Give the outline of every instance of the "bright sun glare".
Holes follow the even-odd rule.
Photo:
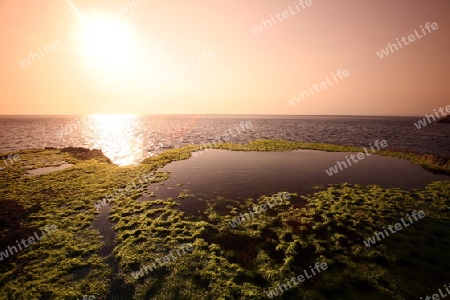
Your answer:
[[[114,129],[117,127],[119,127],[136,118],[136,115],[132,114],[93,114],[88,117],[107,127]]]
[[[133,130],[138,119],[137,115],[129,114],[98,114],[94,115],[90,115],[89,119],[98,143],[92,146],[95,148],[101,148],[105,155],[118,162],[118,164],[131,164],[137,157],[142,156],[143,144],[136,141]]]
[[[138,48],[131,30],[123,23],[113,18],[102,16],[98,16],[90,19],[85,19],[83,23],[82,33],[80,34],[84,55],[105,72],[117,72],[130,71],[135,65],[137,57]]]

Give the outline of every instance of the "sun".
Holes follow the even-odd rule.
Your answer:
[[[136,64],[139,50],[136,44],[136,39],[133,34],[132,30],[127,27],[125,23],[113,18],[104,16],[98,16],[83,20],[83,23],[80,35],[82,50],[85,57],[93,64],[99,67],[106,72],[116,72],[131,71]]]

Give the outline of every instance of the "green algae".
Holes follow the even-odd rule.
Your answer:
[[[2,274],[0,278],[1,299],[75,299],[80,295],[106,293],[108,286],[107,281],[100,279],[108,276],[109,271],[103,261],[98,257],[97,253],[101,246],[99,233],[90,227],[96,213],[92,204],[92,199],[101,195],[101,191],[110,188],[109,184],[94,181],[95,176],[112,176],[118,166],[94,161],[81,161],[66,153],[56,150],[28,150],[19,152],[21,160],[3,176],[0,177],[0,187],[1,202],[15,202],[21,209],[24,216],[10,215],[10,219],[20,218],[20,223],[12,224],[2,218],[1,250],[14,243],[5,242],[21,238],[28,238],[31,233],[48,224],[58,225],[58,231],[44,240],[7,259],[1,264]],[[65,170],[32,177],[22,177],[31,167],[38,168],[51,165],[56,166],[63,161],[69,162],[75,165]],[[90,271],[80,280],[74,280],[73,273],[87,267]]]
[[[19,151],[22,160],[3,171],[0,178],[0,207],[10,208],[14,215],[0,214],[0,240],[11,241],[49,224],[56,224],[59,230],[47,239],[1,262],[0,299],[75,299],[84,295],[96,295],[97,299],[105,299],[113,290],[113,283],[119,280],[126,289],[134,292],[134,299],[264,299],[268,290],[299,274],[315,261],[325,261],[330,267],[318,276],[284,293],[282,299],[340,299],[381,298],[406,299],[435,290],[442,285],[442,278],[450,278],[450,266],[446,258],[450,246],[449,217],[450,181],[431,183],[422,190],[408,191],[371,186],[365,187],[346,184],[321,187],[313,195],[299,195],[290,190],[291,199],[234,228],[228,223],[241,212],[247,212],[254,204],[263,205],[269,196],[241,201],[221,198],[207,199],[208,207],[200,216],[188,215],[179,209],[179,203],[173,199],[155,199],[135,201],[146,193],[142,188],[135,188],[111,201],[109,219],[113,222],[117,245],[112,253],[120,266],[115,275],[99,253],[102,246],[102,236],[91,226],[98,213],[94,205],[104,197],[172,161],[189,158],[200,146],[192,145],[183,148],[168,150],[136,166],[118,167],[103,158],[84,160],[60,150],[33,150]],[[238,151],[290,151],[300,149],[310,149],[326,151],[362,151],[358,147],[260,140],[243,145],[217,144],[214,148]],[[412,210],[425,210],[427,218],[371,247],[366,247],[363,241],[385,226],[396,222]],[[184,243],[193,243],[193,251],[181,257],[174,263],[163,266],[136,280],[131,274]],[[448,166],[418,154],[385,151],[378,153],[410,160],[436,170],[448,170]],[[31,168],[56,166],[63,161],[74,164],[71,168],[33,177],[22,177]],[[151,181],[156,184],[168,178],[169,174],[158,173]],[[1,244],[0,252],[9,245]]]

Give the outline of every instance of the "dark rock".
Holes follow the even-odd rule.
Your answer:
[[[92,149],[92,150],[80,147],[69,147],[61,149],[61,152],[65,152],[69,153],[75,157],[82,160],[96,159],[97,160],[102,161],[113,164],[112,163],[110,159],[104,155],[102,151],[98,149]]]
[[[397,152],[397,153],[414,154],[419,155],[425,160],[433,164],[444,168],[442,169],[437,169],[432,167],[426,166],[421,166],[426,170],[435,174],[441,174],[450,175],[450,170],[447,169],[450,168],[450,156],[438,155],[423,153],[415,151],[406,150],[400,149],[396,149],[390,149],[390,151]]]
[[[446,117],[439,120],[438,123],[450,123],[450,115]]]

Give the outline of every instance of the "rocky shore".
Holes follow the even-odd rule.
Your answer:
[[[447,116],[444,118],[438,121],[438,123],[450,123],[450,115],[448,116]]]
[[[96,299],[110,299],[114,296],[123,299],[224,299],[266,299],[268,291],[318,261],[327,263],[328,269],[286,293],[296,299],[323,299],[335,296],[344,299],[357,299],[369,296],[374,299],[410,299],[419,294],[435,291],[439,286],[432,274],[450,278],[450,271],[447,267],[450,237],[448,208],[450,204],[450,181],[436,181],[419,190],[387,189],[373,185],[364,187],[347,183],[329,186],[325,184],[311,194],[301,195],[289,190],[291,199],[233,229],[228,223],[240,212],[250,212],[255,205],[264,205],[270,195],[247,201],[223,198],[207,199],[207,208],[199,215],[190,215],[179,208],[181,199],[159,199],[155,197],[139,202],[146,189],[129,184],[147,174],[156,174],[150,180],[152,184],[161,185],[171,175],[158,169],[173,161],[189,159],[200,144],[166,151],[135,166],[120,167],[111,163],[100,150],[77,148],[56,149],[52,148],[18,151],[20,160],[4,169],[0,175],[0,254],[48,224],[55,224],[58,230],[46,238],[11,257],[3,257],[0,266],[0,299],[75,299],[87,295],[95,295]],[[342,152],[359,152],[359,148],[334,145],[267,140],[258,140],[244,145],[227,143],[219,144],[213,148],[236,151],[288,151],[302,149]],[[365,247],[363,241],[392,220],[399,219],[411,211],[426,211],[426,221],[411,226],[371,247]],[[448,158],[392,150],[381,151],[376,154],[406,159],[434,170],[449,171]],[[193,251],[138,279],[132,274],[185,243],[191,243]],[[108,257],[101,255],[107,240],[95,224],[109,225],[114,234],[114,249]],[[112,201],[100,213],[94,204],[113,191],[121,190],[126,186],[130,186],[126,193]],[[24,176],[30,169],[56,167],[62,164],[73,164],[69,168],[36,176]]]

